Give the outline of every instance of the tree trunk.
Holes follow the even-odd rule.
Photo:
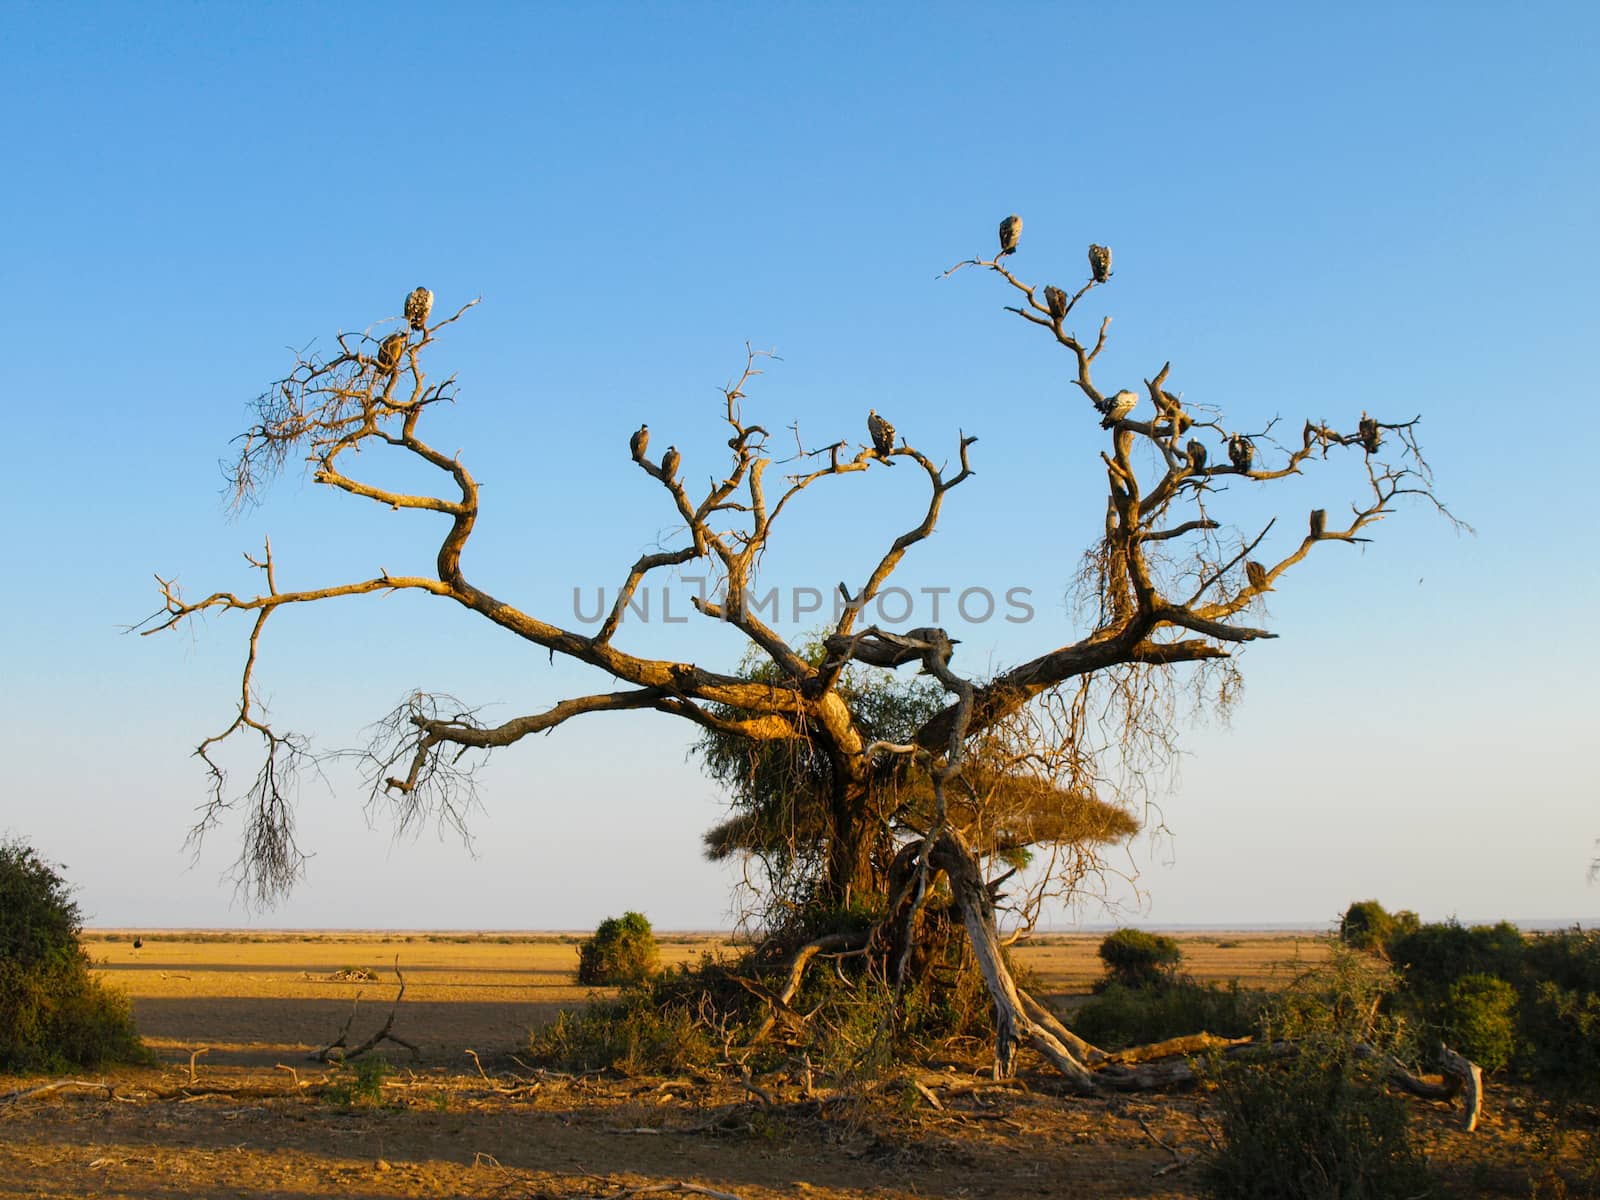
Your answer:
[[[1024,1041],[1034,1046],[1084,1094],[1099,1092],[1101,1086],[1093,1074],[1051,1031],[1028,1015],[1005,961],[995,923],[992,898],[984,884],[978,861],[953,830],[946,829],[932,847],[931,863],[948,874],[952,893],[995,1006],[996,1033],[994,1078],[1006,1078],[1013,1072],[1016,1047]]]
[[[874,900],[883,893],[885,883],[874,866],[873,853],[879,832],[877,823],[870,818],[866,786],[850,781],[836,784],[830,804],[830,832],[824,894],[829,903],[840,908]]]

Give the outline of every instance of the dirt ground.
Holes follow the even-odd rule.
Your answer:
[[[1061,1095],[1048,1071],[1026,1068],[1014,1086],[992,1087],[973,1061],[928,1064],[922,1093],[906,1082],[888,1087],[869,1102],[804,1100],[797,1086],[777,1087],[771,1106],[728,1079],[569,1079],[542,1077],[512,1057],[530,1026],[587,997],[572,981],[577,939],[547,935],[305,934],[230,936],[144,934],[140,950],[123,931],[91,934],[90,948],[106,978],[127,990],[159,1067],[95,1075],[82,1086],[0,1105],[0,1197],[424,1197],[609,1197],[681,1183],[742,1198],[937,1196],[1197,1197],[1195,1162],[1210,1142],[1203,1095],[1082,1100]],[[1533,1098],[1493,1090],[1484,1125],[1470,1138],[1455,1129],[1449,1107],[1418,1103],[1418,1123],[1453,1195],[1524,1195],[1549,1147],[1532,1148]],[[362,1038],[380,1025],[393,1000],[395,955],[408,986],[393,1029],[420,1047],[416,1058],[386,1046],[395,1068],[377,1102],[343,1103],[327,1089],[349,1079],[306,1057],[343,1026],[359,993],[352,1035]],[[1322,954],[1310,937],[1240,934],[1183,938],[1187,968],[1200,977],[1278,985]],[[1097,935],[1045,937],[1019,954],[1053,1002],[1069,1006],[1098,974]],[[717,945],[714,937],[666,939],[664,957],[684,962]],[[0,1095],[50,1081],[0,1078]]]

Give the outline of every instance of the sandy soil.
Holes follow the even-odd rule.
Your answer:
[[[191,1197],[616,1197],[629,1188],[683,1181],[753,1200],[770,1197],[1071,1195],[1085,1197],[1198,1196],[1194,1159],[1208,1145],[1203,1095],[1083,1101],[1058,1094],[1048,1072],[1027,1070],[1015,1087],[984,1087],[974,1064],[943,1064],[939,1110],[908,1086],[891,1087],[869,1104],[816,1104],[785,1084],[770,1108],[726,1080],[538,1080],[505,1055],[521,1042],[529,1025],[587,995],[570,982],[577,956],[573,938],[443,940],[437,935],[285,935],[249,942],[145,934],[138,952],[125,935],[90,940],[105,976],[128,991],[160,1067],[94,1077],[115,1089],[72,1089],[0,1106],[0,1196]],[[1535,1154],[1526,1147],[1531,1097],[1500,1092],[1472,1140],[1454,1130],[1448,1108],[1417,1106],[1434,1160],[1451,1164],[1454,1195],[1526,1195]],[[400,1051],[379,1102],[344,1104],[326,1094],[329,1071],[305,1056],[336,1033],[361,995],[354,1031],[360,1037],[380,1023],[393,997],[395,954],[409,986],[394,1030],[421,1046],[415,1062]],[[1187,967],[1202,977],[1278,983],[1321,953],[1309,938],[1242,934],[1184,938]],[[1070,1000],[1098,974],[1094,936],[1044,938],[1021,954],[1049,996]],[[663,946],[670,960],[689,960],[715,945],[714,938],[685,938]],[[379,982],[342,982],[332,976],[359,967],[376,972]],[[0,1079],[0,1095],[39,1081]],[[482,1054],[489,1077],[478,1075],[467,1048]]]

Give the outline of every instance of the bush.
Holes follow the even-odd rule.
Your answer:
[[[78,941],[82,918],[64,879],[31,848],[17,841],[0,842],[0,1070],[59,1070],[70,1066],[95,1067],[114,1061],[143,1061],[147,1056],[135,1030],[127,998],[89,975],[90,960]]]
[[[1510,1062],[1516,1048],[1518,994],[1512,985],[1495,976],[1476,973],[1463,976],[1449,988],[1438,1021],[1447,1044],[1487,1070],[1500,1070]]]
[[[735,1013],[748,996],[721,964],[707,954],[696,968],[681,966],[625,987],[615,999],[597,1000],[574,1012],[562,1011],[555,1020],[530,1032],[528,1050],[535,1059],[566,1070],[615,1070],[625,1075],[672,1073],[704,1067],[718,1058],[710,1036],[710,1013]]]
[[[1397,1049],[1396,1030],[1374,1015],[1393,982],[1386,973],[1367,969],[1353,954],[1335,951],[1329,965],[1307,976],[1276,999],[1262,1019],[1263,1040],[1293,1039],[1297,1051],[1285,1057],[1212,1061],[1220,1142],[1205,1164],[1204,1179],[1209,1193],[1224,1200],[1387,1200],[1429,1192],[1425,1163],[1410,1135],[1406,1102],[1385,1089],[1383,1057],[1363,1054],[1362,1044]]]
[[[627,911],[622,918],[606,918],[597,928],[595,934],[580,944],[577,982],[587,986],[622,986],[639,983],[649,978],[656,970],[658,958],[657,945],[649,922],[642,914]]]
[[[1465,927],[1454,921],[1427,924],[1395,938],[1391,948],[1391,960],[1404,972],[1406,992],[1435,1007],[1443,1002],[1450,988],[1463,976],[1474,974],[1491,975],[1515,984],[1525,978],[1527,943],[1520,931],[1506,921],[1492,926]]]
[[[1158,987],[1133,988],[1117,983],[1109,984],[1093,999],[1070,1015],[1071,1029],[1096,1046],[1111,1050],[1204,1032],[1225,1037],[1244,1036],[1255,1032],[1262,1004],[1260,994],[1242,990],[1236,981],[1228,986],[1200,984],[1183,977]]]
[[[1167,936],[1151,934],[1137,929],[1121,929],[1107,936],[1101,943],[1098,953],[1105,966],[1108,982],[1131,988],[1149,987],[1170,979],[1182,961],[1182,951],[1175,940]]]

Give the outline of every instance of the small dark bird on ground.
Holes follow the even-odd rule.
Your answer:
[[[643,424],[629,439],[630,452],[634,460],[642,461],[647,449],[649,437],[648,424]]]
[[[1245,563],[1247,577],[1251,586],[1258,590],[1264,590],[1268,588],[1269,580],[1267,571],[1260,563],[1250,560]]]
[[[413,331],[424,331],[433,303],[433,295],[428,288],[420,286],[407,295],[404,307],[404,315]]]
[[[681,461],[681,456],[675,446],[669,446],[662,458],[661,469],[665,477],[669,480],[675,479],[676,474]]]
[[[1059,320],[1065,316],[1068,303],[1068,297],[1062,290],[1054,286],[1047,286],[1044,292],[1047,306],[1052,318]]]
[[[140,937],[136,936],[133,940],[132,945],[132,949],[136,951],[141,950],[143,943]]]
[[[867,424],[869,433],[875,450],[878,456],[886,460],[894,448],[896,432],[895,428],[889,421],[878,414],[875,409],[870,409]]]
[[[1364,412],[1359,423],[1359,438],[1367,454],[1376,454],[1381,446],[1382,437],[1378,422]]]
[[[1022,218],[1015,213],[1002,220],[999,227],[1000,256],[1015,254],[1023,224]]]
[[[1207,462],[1207,450],[1203,443],[1196,440],[1190,440],[1186,448],[1191,470],[1198,472],[1204,470]]]
[[[1326,511],[1322,509],[1311,510],[1309,523],[1310,535],[1313,539],[1319,539],[1323,537],[1326,529]]]
[[[398,368],[401,356],[407,343],[407,335],[399,332],[386,336],[380,343],[377,359],[377,369],[380,374],[393,374]]]
[[[1088,257],[1093,280],[1097,283],[1103,283],[1107,281],[1111,272],[1112,254],[1111,248],[1097,244],[1091,244],[1088,250]]]
[[[1102,410],[1104,414],[1101,428],[1109,429],[1128,416],[1137,405],[1137,393],[1128,389],[1123,389],[1116,393],[1106,401]]]
[[[1239,471],[1250,471],[1253,463],[1253,445],[1249,439],[1235,433],[1228,441],[1228,453],[1231,465]]]

